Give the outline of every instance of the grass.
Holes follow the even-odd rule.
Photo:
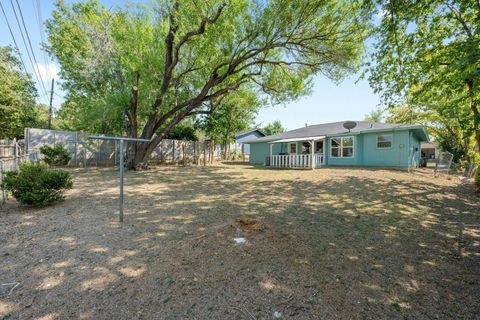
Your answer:
[[[11,201],[0,212],[0,283],[21,283],[9,296],[7,288],[0,292],[0,317],[10,314],[15,318],[61,319],[65,318],[124,319],[247,319],[250,312],[256,319],[272,319],[274,312],[287,319],[404,318],[474,318],[479,315],[480,209],[478,197],[454,178],[435,178],[424,172],[409,174],[401,171],[368,169],[274,170],[245,166],[218,166],[214,167],[160,167],[144,172],[128,172],[126,178],[125,224],[118,224],[118,173],[110,170],[79,171],[75,173],[75,184],[64,202],[42,209],[20,207]],[[243,217],[259,218],[267,228],[262,231],[233,228],[230,224]],[[249,242],[239,247],[232,242],[235,236],[244,236]]]

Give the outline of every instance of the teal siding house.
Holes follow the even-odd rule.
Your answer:
[[[313,125],[244,142],[250,144],[250,164],[286,168],[319,168],[323,166],[368,166],[391,167],[405,167],[418,166],[420,159],[420,143],[429,140],[425,127],[418,125],[411,125],[380,123],[373,123],[361,121],[356,122],[348,121]]]

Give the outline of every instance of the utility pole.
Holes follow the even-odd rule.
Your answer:
[[[52,113],[52,105],[54,89],[54,79],[52,78],[51,88],[50,97],[49,107],[48,122],[48,129],[51,129]]]

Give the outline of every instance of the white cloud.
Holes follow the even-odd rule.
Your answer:
[[[59,74],[58,76],[60,70],[58,66],[52,63],[48,64],[42,64],[40,63],[36,65],[36,72],[40,73],[41,80],[43,80],[43,86],[47,92],[42,95],[42,89],[40,88],[40,84],[36,82],[36,77],[32,78],[35,80],[39,95],[38,101],[43,103],[48,104],[50,95],[51,85],[51,78],[55,79],[54,93],[53,100],[53,108],[58,109],[64,100],[64,93],[59,85],[58,86]]]
[[[57,81],[58,77],[58,74],[60,70],[55,64],[47,64],[47,65],[39,63],[38,65],[37,63],[37,69],[40,74],[41,77],[45,83],[43,84],[47,85],[46,84],[50,85],[50,84],[52,77],[56,79]]]

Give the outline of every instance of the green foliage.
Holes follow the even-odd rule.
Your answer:
[[[376,92],[380,93],[387,106],[407,105],[415,111],[428,114],[424,118],[437,137],[443,141],[448,136],[458,136],[462,140],[473,138],[480,144],[480,117],[478,106],[480,99],[480,50],[480,25],[477,20],[480,15],[480,6],[474,1],[402,1],[372,0],[381,15],[380,22],[373,31],[374,49],[372,59],[367,65],[370,83]],[[472,150],[464,150],[465,156]]]
[[[235,140],[235,133],[248,129],[252,126],[258,109],[261,105],[262,101],[259,101],[255,93],[250,90],[242,89],[232,93],[221,100],[212,103],[211,108],[211,112],[204,120],[203,126],[207,135],[212,138],[217,142],[224,144],[234,142]]]
[[[271,135],[285,132],[286,130],[286,128],[284,128],[279,120],[277,120],[273,122],[268,124],[264,127],[262,128],[262,132],[267,135]]]
[[[373,110],[368,114],[366,116],[365,114],[364,121],[375,123],[379,123],[383,121],[385,111],[381,108],[377,108]]]
[[[66,166],[71,159],[71,155],[62,144],[56,144],[53,148],[47,145],[43,145],[40,147],[40,151],[43,156],[43,161],[50,166]]]
[[[178,125],[164,137],[167,139],[186,140],[193,141],[198,141],[198,138],[196,129],[191,125],[187,125],[181,124],[182,125]]]
[[[50,204],[63,198],[64,191],[72,188],[73,182],[69,173],[65,171],[59,171],[49,170],[45,165],[32,163],[27,163],[20,166],[19,172],[11,171],[6,174],[2,183],[1,188],[12,193],[14,197],[19,203],[24,204],[38,206],[44,206]]]
[[[25,127],[43,127],[45,110],[44,106],[37,106],[35,100],[37,93],[34,84],[29,74],[25,74],[21,67],[21,61],[17,58],[17,54],[11,47],[0,47],[0,138],[22,138],[23,136]]]
[[[68,4],[58,0],[51,19],[47,23],[48,40],[47,51],[60,63],[63,89],[67,92],[66,100],[59,113],[63,125],[71,129],[116,134],[126,131],[130,135],[140,135],[156,144],[177,125],[187,118],[210,112],[211,103],[242,88],[246,88],[271,99],[274,104],[296,99],[310,92],[313,76],[320,73],[337,82],[357,70],[368,19],[362,3],[358,1],[316,0],[302,1],[280,0],[249,0],[159,1],[121,7],[108,8],[93,0]],[[146,149],[153,150],[148,144],[143,144],[136,149],[147,154]]]

